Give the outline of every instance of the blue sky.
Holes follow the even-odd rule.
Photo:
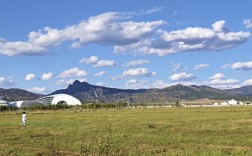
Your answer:
[[[194,85],[206,85],[221,89],[234,88],[252,84],[252,46],[251,36],[252,24],[252,18],[251,11],[252,1],[248,0],[239,1],[235,0],[231,1],[225,0],[220,1],[214,0],[209,1],[195,0],[128,0],[122,1],[114,0],[106,1],[94,0],[90,1],[50,0],[37,1],[29,0],[24,1],[14,0],[2,0],[0,8],[0,88],[19,88],[38,93],[46,94],[59,89],[65,88],[75,80],[85,81],[91,84],[109,87],[138,89],[139,88],[164,88],[175,84]]]

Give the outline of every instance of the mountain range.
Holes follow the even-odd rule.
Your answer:
[[[81,82],[76,80],[65,89],[57,90],[50,94],[57,94],[62,93],[71,95],[79,99],[82,103],[93,102],[106,102],[104,103],[113,102],[120,102],[143,103],[161,103],[172,102],[180,100],[193,100],[202,99],[225,100],[229,100],[233,98],[237,100],[252,100],[252,86],[245,86],[240,88],[223,90],[218,89],[207,86],[195,86],[197,85],[185,86],[180,84],[161,89],[154,89],[156,88],[148,89],[136,89],[138,90],[130,89],[123,89],[111,88],[99,86],[92,85],[85,82]],[[32,93],[24,90],[18,89],[0,89],[0,96],[7,101],[26,100],[36,99],[44,95]]]
[[[229,100],[233,98],[240,100],[248,100],[252,99],[252,86],[246,86],[238,89],[222,90],[214,88],[207,86],[195,86],[197,85],[185,86],[180,84],[161,89],[139,89],[135,90],[131,89],[124,89],[110,88],[92,85],[91,85],[86,82],[81,82],[77,80],[70,85],[65,89],[58,90],[50,94],[66,93],[73,96],[77,98],[82,102],[120,102],[143,103],[162,103],[175,101],[182,100],[189,100],[204,99],[225,100]]]

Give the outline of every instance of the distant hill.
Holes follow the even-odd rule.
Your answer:
[[[171,102],[169,101],[183,100],[181,99],[187,100],[204,99],[204,98],[220,100],[228,100],[232,98],[239,100],[243,100],[252,99],[252,97],[246,95],[242,96],[232,92],[224,90],[217,89],[207,86],[194,86],[196,85],[188,86],[180,85],[180,84],[172,86],[162,89],[140,89],[136,90],[128,89],[120,89],[103,87],[91,85],[86,82],[75,81],[74,83],[70,85],[65,89],[58,90],[50,94],[55,94],[62,93],[69,94],[77,98],[82,102],[119,102],[148,103]]]
[[[38,98],[44,95],[39,94],[36,94],[25,90],[19,89],[4,89],[0,88],[0,98],[1,96],[4,100],[9,101],[26,100],[33,100]]]
[[[130,89],[121,89],[104,87],[92,85],[85,82],[81,82],[76,80],[65,89],[58,90],[49,94],[57,94],[62,93],[71,95],[79,99],[82,103],[91,102],[103,102],[107,103],[112,102],[112,103],[119,102],[144,103],[164,103],[185,100],[209,99],[212,100],[229,100],[233,98],[237,100],[252,100],[252,86],[245,86],[240,88],[234,89],[222,90],[214,88],[207,86],[195,86],[197,85],[185,86],[180,84],[161,89],[154,89],[156,88],[148,89],[136,89],[138,90]],[[19,89],[0,89],[0,97],[7,101],[26,100],[34,100],[39,98],[43,96],[43,95],[30,92],[25,90]]]
[[[244,86],[240,88],[230,89],[225,90],[229,92],[231,92],[229,93],[244,95],[248,95],[252,96],[252,85],[248,85],[250,86]]]

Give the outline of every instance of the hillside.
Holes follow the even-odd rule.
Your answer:
[[[237,100],[252,100],[252,86],[247,86],[235,89],[222,90],[214,88],[207,86],[198,86],[194,85],[190,86],[185,86],[180,84],[161,89],[140,89],[136,90],[132,89],[121,89],[104,87],[92,85],[85,82],[81,82],[76,80],[65,89],[58,90],[50,94],[57,94],[62,93],[71,95],[79,99],[82,103],[93,102],[103,102],[107,103],[109,102],[113,103],[118,102],[144,103],[164,103],[185,100],[209,99],[212,100],[229,100],[233,98]],[[32,100],[37,99],[43,95],[33,93],[20,89],[0,89],[0,97],[7,101],[26,100]]]
[[[25,90],[19,89],[4,89],[0,88],[0,98],[1,96],[4,100],[9,101],[27,100],[33,100],[38,98],[44,95],[39,94],[36,94]]]
[[[244,86],[240,88],[229,89],[225,90],[227,91],[234,94],[247,95],[252,95],[252,85],[248,85],[250,86]]]
[[[75,81],[74,83],[68,86],[68,88],[55,91],[56,92],[50,93],[53,94],[64,93],[69,94],[81,100],[81,102],[121,102],[146,103],[154,103],[167,102],[185,99],[186,100],[205,99],[203,98],[222,100],[227,100],[233,98],[240,100],[251,98],[247,96],[241,96],[231,92],[223,90],[216,89],[208,86],[194,86],[196,85],[188,86],[184,86],[179,84],[162,89],[141,89],[137,90],[127,89],[120,89],[103,87],[91,85],[86,82]]]

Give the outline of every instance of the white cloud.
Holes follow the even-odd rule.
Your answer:
[[[79,61],[80,63],[91,64],[96,64],[98,61],[99,60],[97,56],[92,56],[89,58],[84,58]]]
[[[89,58],[83,58],[79,61],[80,63],[91,64],[94,66],[92,67],[98,67],[111,66],[115,66],[116,64],[114,61],[110,60],[101,60],[96,56],[92,56]]]
[[[197,64],[199,65],[195,65],[194,69],[197,70],[205,68],[209,66],[209,64]]]
[[[192,73],[188,73],[185,72],[181,73],[176,73],[171,76],[170,79],[174,81],[188,81],[192,80],[196,78]]]
[[[158,74],[155,72],[149,72],[147,68],[136,68],[134,69],[130,69],[126,71],[123,72],[122,76],[145,76],[149,77],[150,76],[154,76]]]
[[[175,64],[171,63],[172,65],[172,70],[175,71],[187,70],[189,68],[187,67],[183,67],[181,63],[177,63]]]
[[[148,60],[134,60],[136,61],[131,61],[125,64],[124,66],[130,67],[134,67],[140,65],[150,63],[150,61]]]
[[[213,80],[214,79],[221,79],[225,78],[225,75],[222,73],[216,73],[216,74],[208,78],[209,79]]]
[[[64,42],[68,41],[72,42],[72,47],[77,48],[83,45],[91,43],[96,43],[102,45],[125,45],[137,42],[143,38],[147,37],[152,35],[158,26],[162,25],[166,22],[160,20],[160,21],[141,22],[125,21],[121,21],[129,18],[129,13],[109,12],[94,16],[90,17],[86,20],[81,21],[79,24],[73,25],[68,26],[62,29],[53,28],[45,27],[41,30],[33,31],[29,33],[27,41],[16,41],[12,42],[6,41],[4,42],[0,41],[0,54],[12,56],[17,55],[33,55],[42,54],[47,51],[50,47],[54,47],[59,45]],[[158,11],[159,7],[148,11],[149,13]]]
[[[248,62],[238,62],[231,65],[230,68],[236,70],[252,70],[252,61]]]
[[[53,74],[54,73],[50,72],[48,73],[44,73],[41,78],[41,80],[48,80],[52,78]]]
[[[132,79],[127,81],[126,81],[124,85],[125,85],[125,88],[130,89],[145,89],[150,88],[149,83],[149,81],[140,80]]]
[[[104,71],[100,71],[102,72],[95,73],[95,75],[93,76],[98,77],[102,76],[108,72]]]
[[[162,36],[159,38],[145,38],[137,42],[131,44],[125,45],[116,45],[113,50],[118,53],[121,52],[130,51],[135,53],[152,54],[156,54],[162,56],[168,54],[183,52],[188,51],[219,51],[235,47],[247,41],[248,37],[250,36],[250,32],[241,32],[243,31],[235,32],[229,32],[225,27],[225,21],[217,21],[212,25],[212,29],[208,28],[196,27],[189,27],[185,29],[168,32],[164,30],[158,30],[158,33]]]
[[[29,81],[35,78],[37,76],[34,74],[27,74],[25,78],[25,80]]]
[[[105,86],[105,83],[103,82],[100,82],[96,83],[96,86]]]
[[[34,87],[29,90],[32,92],[39,93],[40,94],[45,93],[50,91],[45,87]]]
[[[244,80],[243,85],[252,85],[252,79],[249,79],[245,81]]]
[[[97,67],[111,66],[115,66],[117,64],[113,61],[109,60],[98,60],[100,61],[96,62],[97,63],[92,66]]]
[[[225,27],[225,20],[219,21],[212,24],[212,28],[190,27],[180,30],[169,31],[158,29],[156,29],[167,22],[161,20],[157,21],[139,22],[130,21],[131,16],[158,12],[162,8],[158,7],[145,11],[140,11],[140,13],[128,13],[112,12],[104,13],[94,16],[82,21],[78,24],[67,26],[65,28],[61,29],[46,27],[37,31],[31,31],[28,35],[27,41],[13,41],[13,42],[1,39],[0,42],[0,54],[9,56],[20,55],[40,55],[48,51],[49,48],[57,46],[65,42],[70,42],[73,49],[74,48],[78,48],[84,45],[92,43],[98,44],[104,46],[114,46],[114,52],[122,52],[129,51],[147,54],[156,54],[161,56],[163,55],[187,51],[216,51],[223,50],[235,47],[245,42],[250,35],[250,33],[241,31],[235,32],[230,32]],[[244,20],[246,24],[250,22],[250,20]]]
[[[239,80],[233,79],[214,79],[212,80],[206,84],[213,85],[223,85],[236,84],[240,81]]]
[[[243,20],[243,24],[244,24],[246,28],[252,28],[252,19],[245,19]]]
[[[215,88],[222,89],[228,89],[241,87],[240,83],[239,85],[239,80],[233,79],[213,79],[213,80],[206,82],[205,82],[202,84],[208,85]]]
[[[225,75],[221,73],[218,73],[208,78],[210,81],[203,82],[204,85],[208,85],[215,88],[222,89],[228,89],[241,87],[240,83],[239,85],[239,80],[233,79],[225,79]]]
[[[215,32],[221,32],[225,30],[225,21],[223,20],[219,21],[218,21],[213,24],[212,25],[212,30]]]
[[[14,78],[10,76],[11,77],[0,77],[0,86],[7,87],[14,86],[17,82]]]
[[[87,75],[88,73],[84,70],[79,70],[79,69],[75,67],[76,68],[69,69],[62,72],[58,77],[62,78],[71,77],[82,77]]]
[[[166,83],[162,80],[157,80],[153,83],[152,84],[152,88],[159,88],[160,89],[168,87],[172,85],[171,83]]]
[[[73,83],[76,79],[72,79],[68,80],[60,79],[62,80],[58,80],[56,83],[56,85],[65,86],[67,86]],[[88,81],[86,79],[77,79],[81,82]]]
[[[1,43],[0,41],[0,54],[9,56],[20,55],[34,55],[41,54],[42,51],[46,51],[47,50],[46,48],[37,46],[32,44],[28,42],[16,41],[18,42],[6,42],[8,41]]]

